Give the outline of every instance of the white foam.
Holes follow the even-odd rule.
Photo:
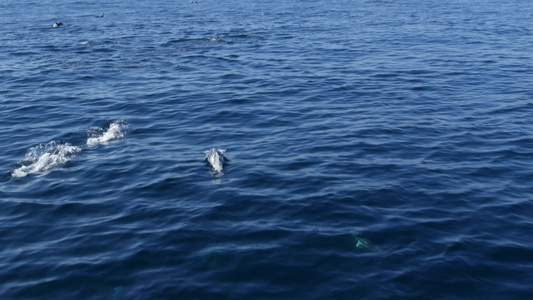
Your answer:
[[[224,157],[225,150],[223,149],[219,149],[213,148],[205,152],[207,161],[210,163],[211,167],[212,165],[213,170],[220,173],[223,169]]]
[[[92,147],[102,144],[105,144],[110,141],[115,139],[124,138],[124,131],[123,133],[124,126],[122,122],[115,122],[111,123],[108,129],[104,131],[99,128],[92,128],[92,131],[96,131],[95,136],[87,138],[87,146]]]
[[[227,37],[226,35],[217,35],[219,36],[214,36],[210,38],[209,37],[209,41],[216,42],[216,41],[220,41]]]
[[[35,173],[42,172],[63,164],[69,161],[74,157],[74,153],[81,151],[81,148],[71,145],[67,143],[63,144],[58,144],[52,141],[46,144],[41,144],[35,147],[30,148],[24,159],[19,162],[22,166],[16,169],[12,172],[12,176],[19,178]]]

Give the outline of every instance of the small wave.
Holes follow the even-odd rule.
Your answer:
[[[390,3],[390,1],[386,0],[366,0],[362,2],[366,4],[371,3]]]
[[[233,41],[247,39],[263,40],[266,38],[256,35],[245,35],[247,34],[241,35],[227,35],[221,34],[223,35],[217,35],[209,38],[208,40],[212,42],[220,41],[224,41],[228,40],[229,41]]]
[[[108,128],[104,128],[94,127],[90,128],[88,132],[87,146],[94,147],[101,144],[105,144],[110,141],[124,137],[124,133],[125,125],[123,122],[119,121],[120,122],[114,122],[110,124]]]
[[[118,40],[109,40],[101,42],[97,42],[91,41],[85,40],[87,41],[83,41],[78,45],[89,46],[96,46],[107,45],[124,44],[125,42]]]
[[[19,162],[21,166],[12,172],[12,176],[19,178],[35,173],[42,172],[63,164],[73,159],[75,153],[80,152],[81,148],[73,146],[68,143],[62,143],[58,144],[53,141],[45,144],[41,144],[35,147],[30,148],[24,159]]]
[[[264,40],[265,38],[261,36],[251,34],[233,35],[219,34],[221,35],[217,35],[207,38],[189,38],[173,40],[168,41],[166,44],[175,44],[188,43],[211,42],[215,42],[229,40],[253,39],[258,40]]]

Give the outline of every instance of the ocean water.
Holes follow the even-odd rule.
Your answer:
[[[533,1],[439,0],[181,1],[128,1],[4,0],[0,2],[0,254],[0,299],[513,299],[533,299]]]

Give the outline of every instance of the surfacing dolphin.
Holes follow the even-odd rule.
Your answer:
[[[214,171],[218,172],[219,173],[221,172],[223,168],[223,164],[225,160],[225,158],[224,154],[226,150],[222,149],[219,149],[213,148],[205,152],[206,154],[206,159],[212,167]]]

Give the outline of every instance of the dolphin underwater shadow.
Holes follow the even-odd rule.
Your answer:
[[[360,236],[360,234],[356,231],[352,231],[352,236],[354,237],[356,249],[357,248],[368,250],[374,252],[378,252],[380,251],[380,247],[374,244],[369,240]]]

